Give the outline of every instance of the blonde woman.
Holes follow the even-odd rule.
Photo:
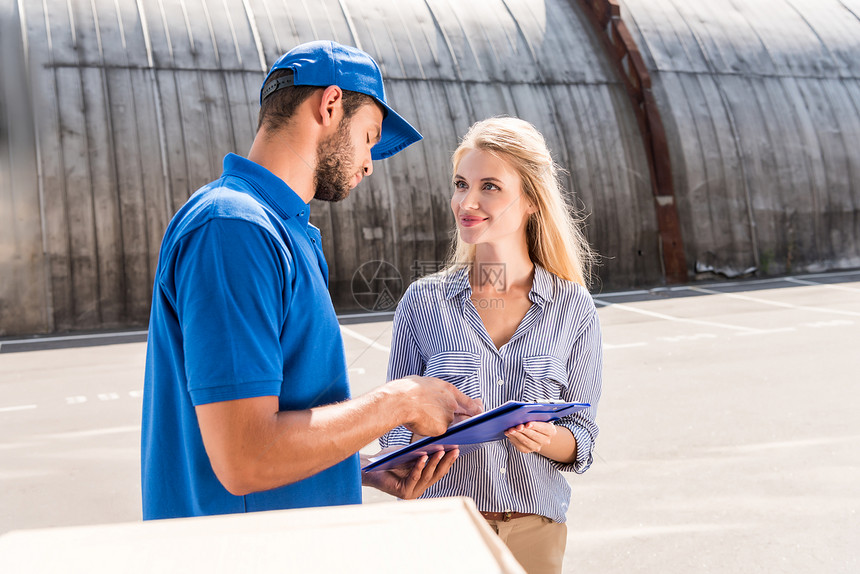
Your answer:
[[[443,478],[427,490],[423,497],[468,496],[475,500],[478,508],[529,573],[560,572],[567,538],[565,523],[571,488],[560,471],[585,472],[590,465],[598,428],[594,420],[601,389],[601,339],[599,319],[587,288],[592,254],[564,198],[558,179],[558,172],[542,135],[529,122],[507,116],[474,123],[454,153],[451,207],[458,228],[447,269],[411,284],[395,312],[388,379],[412,375],[435,376],[450,382],[490,410],[509,400],[560,400],[591,403],[592,407],[553,423],[534,422],[508,429],[505,441],[483,444],[479,450],[462,455]],[[401,426],[380,439],[383,446],[404,445],[416,438]]]

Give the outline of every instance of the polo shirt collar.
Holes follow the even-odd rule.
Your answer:
[[[553,276],[546,270],[542,266],[535,264],[535,270],[532,287],[529,296],[531,300],[537,303],[553,301]],[[445,298],[450,299],[462,293],[467,290],[471,294],[471,287],[469,283],[469,275],[470,265],[464,265],[463,267],[450,271],[444,279],[445,289]]]
[[[285,219],[294,219],[305,227],[309,224],[310,209],[308,204],[280,178],[264,167],[248,159],[229,152],[225,157],[223,163],[224,175],[230,175],[238,177],[249,183],[266,201],[273,208]]]

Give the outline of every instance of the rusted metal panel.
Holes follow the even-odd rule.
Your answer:
[[[35,117],[36,145],[40,171],[40,200],[42,207],[43,245],[49,277],[50,295],[48,329],[53,330],[67,330],[73,327],[73,305],[74,291],[72,287],[71,262],[69,251],[66,189],[64,175],[65,169],[59,125],[59,97],[57,68],[43,68],[45,63],[52,64],[54,51],[72,50],[71,29],[67,15],[44,14],[40,6],[34,6],[27,16],[29,56],[31,64],[33,93],[36,98],[35,106],[41,110]],[[8,328],[10,333],[15,333],[14,327]]]
[[[11,2],[0,6],[0,336],[19,324],[45,326],[48,322],[46,303],[47,297],[46,288],[48,284],[42,248],[42,228],[38,223],[40,218],[39,183],[33,119],[34,112],[27,88],[26,51],[17,6]]]
[[[707,245],[707,265],[722,265],[721,260],[715,255],[728,250],[735,254],[734,269],[739,272],[758,265],[755,245],[754,220],[750,218],[749,211],[752,199],[748,192],[747,179],[752,173],[748,170],[740,169],[743,157],[732,153],[737,141],[752,123],[749,117],[758,115],[759,110],[747,104],[756,101],[753,88],[740,78],[738,89],[749,98],[744,108],[740,109],[726,103],[724,87],[709,76],[689,76],[682,79],[692,104],[698,102],[690,119],[702,144],[698,151],[702,162],[690,173],[696,173],[701,186],[697,200],[688,199],[685,205],[692,211],[708,205],[708,225],[705,233],[710,232],[712,243],[700,242],[696,244],[701,249]],[[690,219],[685,219],[689,228],[696,226]]]
[[[655,0],[648,2],[647,7],[635,0],[627,0],[621,4],[621,13],[624,21],[629,23],[634,39],[642,54],[646,54],[645,59],[649,70],[662,70],[669,69],[691,73],[708,73],[708,64],[696,39],[683,25],[683,21],[678,12],[678,7],[670,0]]]
[[[655,200],[664,272],[669,282],[678,283],[687,281],[688,273],[675,201],[669,151],[661,116],[652,92],[650,76],[634,40],[621,16],[620,8],[615,0],[580,0],[583,9],[590,17],[626,85],[639,122],[650,170],[652,189]]]
[[[352,28],[355,37],[362,43],[369,38],[372,43],[367,49],[372,50],[376,57],[385,67],[385,75],[389,78],[405,78],[425,80],[429,78],[439,78],[443,62],[450,65],[450,60],[439,60],[438,50],[445,47],[429,41],[426,32],[433,31],[432,16],[424,2],[394,2],[386,5],[378,4],[371,6],[358,2],[343,2],[344,9],[351,18]]]
[[[385,204],[390,208],[381,210],[375,218],[369,212],[366,221],[373,221],[374,225],[367,225],[370,235],[374,235],[375,227],[381,229],[384,236],[396,237],[396,249],[379,249],[374,253],[364,252],[365,261],[379,259],[390,262],[403,261],[397,267],[402,277],[409,274],[408,260],[432,260],[436,257],[435,246],[448,211],[434,209],[434,198],[449,187],[450,175],[442,179],[442,173],[450,173],[450,167],[443,172],[440,165],[428,162],[428,151],[422,146],[411,146],[396,156],[398,163],[397,169],[392,170],[390,163],[385,166],[389,178]],[[431,88],[422,82],[410,81],[397,81],[390,84],[389,95],[415,122],[416,127],[428,138],[433,130],[433,123],[441,123],[442,119],[436,116],[434,108],[430,103],[438,94],[438,87]],[[356,270],[364,261],[357,261]]]
[[[98,261],[99,309],[101,325],[119,326],[125,322],[125,299],[123,249],[118,199],[116,194],[117,182],[114,166],[115,149],[108,111],[109,107],[106,69],[95,67],[89,67],[81,70],[84,87],[84,106],[87,111],[88,155],[94,216],[94,228]]]
[[[142,75],[131,70],[118,68],[107,70],[108,89],[110,96],[109,109],[115,154],[114,159],[117,185],[116,190],[119,206],[119,217],[124,256],[123,266],[125,309],[130,321],[140,324],[146,305],[141,302],[149,295],[151,287],[151,276],[149,272],[148,245],[146,218],[146,198],[143,186],[140,157],[148,150],[143,150],[138,139],[138,119],[136,115],[135,92]],[[152,123],[152,117],[141,118]],[[160,169],[156,162],[153,169]]]
[[[625,5],[637,43],[647,48],[643,56],[654,80],[661,112],[670,119],[667,137],[672,154],[675,183],[687,245],[687,255],[696,267],[732,277],[750,269],[762,275],[860,265],[856,217],[860,196],[858,173],[857,119],[860,102],[857,91],[858,41],[860,26],[856,2],[797,0],[692,3],[679,0],[629,0]],[[714,171],[719,160],[725,169]]]
[[[825,91],[835,110],[848,110],[845,114],[834,113],[825,125],[829,128],[826,132],[837,146],[839,164],[844,158],[842,183],[835,187],[815,185],[816,190],[828,190],[826,206],[820,225],[827,249],[825,253],[828,259],[833,261],[846,260],[845,266],[851,265],[850,261],[860,261],[860,193],[857,188],[860,184],[860,149],[860,80],[828,80]],[[814,125],[815,118],[809,118],[804,129],[809,133],[809,128]],[[827,169],[819,164],[817,168],[818,173],[827,173]],[[807,158],[807,163],[812,164],[811,158]],[[806,148],[800,153],[809,153]],[[849,114],[853,108],[857,113]]]
[[[848,116],[852,109],[858,109],[860,102],[856,81],[847,83],[838,79],[819,81],[800,79],[797,84],[804,102],[826,102],[828,105],[812,105],[808,110],[811,124],[816,127],[817,148],[824,166],[825,183],[808,189],[796,189],[796,196],[805,200],[794,202],[785,210],[792,218],[790,222],[796,235],[794,242],[787,245],[794,250],[786,256],[786,264],[802,268],[810,262],[843,260],[860,262],[860,238],[857,215],[860,210],[860,190],[858,186],[858,162],[860,150],[857,146],[858,113]],[[814,233],[812,241],[807,240],[809,230]],[[800,149],[791,158],[800,157]]]

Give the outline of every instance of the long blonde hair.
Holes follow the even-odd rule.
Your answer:
[[[521,179],[523,192],[529,202],[538,209],[527,220],[526,231],[529,254],[532,261],[559,277],[588,287],[591,280],[591,269],[595,256],[582,231],[582,219],[564,197],[559,179],[559,167],[553,160],[543,136],[531,123],[512,117],[494,117],[473,124],[465,135],[452,157],[454,174],[465,153],[471,150],[482,150],[497,156],[517,171]],[[455,232],[448,264],[452,268],[474,263],[476,247],[461,240],[459,233]]]

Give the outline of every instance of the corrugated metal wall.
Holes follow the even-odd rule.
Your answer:
[[[229,151],[247,152],[254,134],[259,86],[268,65],[295,44],[314,39],[330,39],[364,48],[381,64],[392,104],[425,135],[425,141],[375,166],[375,172],[342,205],[314,204],[312,221],[322,229],[331,272],[332,295],[341,310],[355,306],[351,284],[354,273],[365,261],[382,260],[395,264],[406,282],[416,268],[444,258],[453,221],[449,213],[450,154],[471,122],[496,114],[514,114],[534,122],[545,134],[559,162],[571,170],[566,185],[590,214],[587,235],[606,259],[599,273],[604,287],[657,284],[662,280],[653,202],[641,137],[625,91],[576,5],[565,0],[388,1],[384,0],[49,0],[19,3],[4,15],[4,50],[3,112],[17,127],[6,131],[9,152],[3,152],[0,197],[0,335],[145,325],[160,239],[170,216],[196,188],[220,174],[222,156]],[[28,72],[33,98],[25,97],[24,71]]]
[[[753,267],[765,274],[860,266],[860,3],[856,0],[710,0],[702,3],[683,0],[625,0],[623,16],[633,32],[649,69],[669,140],[677,200],[688,261],[731,276]]]
[[[27,92],[22,36],[13,5],[4,1],[0,6],[0,333],[27,333],[45,329],[47,312],[44,291],[46,285],[42,246],[41,203],[39,199],[32,107]]]

